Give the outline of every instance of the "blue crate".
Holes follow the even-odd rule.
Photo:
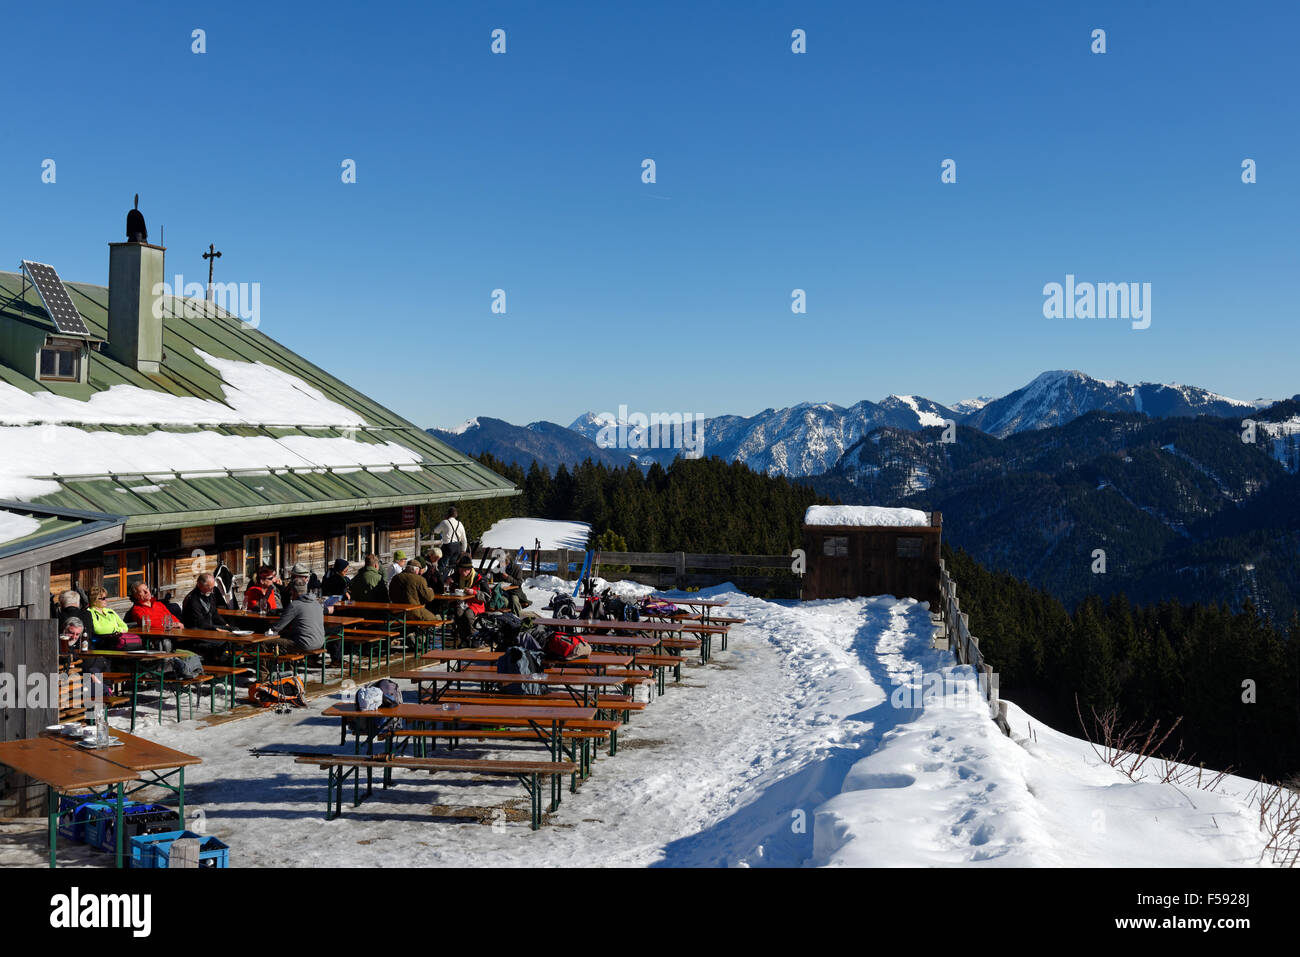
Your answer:
[[[183,838],[191,838],[200,840],[199,868],[229,868],[229,847],[215,837],[204,838],[200,835],[187,831],[172,831],[155,834],[131,837],[131,868],[157,869],[168,868],[172,841]]]
[[[179,815],[176,810],[162,805],[127,801],[123,811],[124,847],[128,845],[131,837],[174,830],[179,823]],[[116,852],[116,817],[111,815],[98,824],[94,836],[97,840],[92,840],[89,827],[86,842],[105,852]]]
[[[66,826],[61,813],[59,834],[103,850],[105,829],[111,827],[116,812],[116,802],[112,801],[87,800],[81,799],[73,799],[74,805],[70,812],[74,819]],[[124,813],[129,813],[136,803],[128,800],[124,804]]]

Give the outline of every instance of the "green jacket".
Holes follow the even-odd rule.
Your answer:
[[[365,567],[358,572],[350,581],[348,590],[352,600],[362,602],[389,602],[388,590],[381,569]]]
[[[118,613],[111,608],[90,607],[89,611],[90,615],[90,635],[95,636],[108,636],[124,633],[129,630],[128,626]]]

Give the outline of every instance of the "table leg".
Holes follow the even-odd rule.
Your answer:
[[[139,664],[137,663],[132,670],[132,693],[131,714],[130,731],[133,733],[136,729],[136,722],[138,702],[139,678]]]
[[[52,870],[56,867],[57,827],[58,803],[56,793],[53,787],[47,785],[47,806],[49,853],[49,865]]]
[[[185,829],[185,812],[184,779],[185,769],[183,765],[179,770],[178,794],[179,806],[179,822],[181,831]]]
[[[123,867],[124,821],[124,805],[125,801],[124,784],[119,782],[116,787],[115,836],[116,848],[116,865],[119,870]]]

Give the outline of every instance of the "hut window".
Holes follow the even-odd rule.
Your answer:
[[[279,570],[279,533],[262,533],[255,535],[248,535],[244,537],[245,569],[245,582],[252,583],[256,581],[258,568],[264,564]]]
[[[373,523],[348,524],[345,529],[345,558],[352,563],[361,563],[365,561],[365,556],[374,550],[374,528]]]
[[[922,556],[922,550],[923,540],[919,537],[899,537],[896,541],[896,556],[900,558],[918,558]]]
[[[77,381],[79,377],[82,347],[80,343],[54,339],[49,341],[40,351],[40,359],[39,376],[40,380]]]
[[[104,551],[103,587],[107,590],[107,598],[130,598],[130,587],[145,580],[146,549],[142,548]]]
[[[848,553],[848,540],[847,536],[837,536],[824,538],[823,549],[823,555],[831,557],[847,557]]]

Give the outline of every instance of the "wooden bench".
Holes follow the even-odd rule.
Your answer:
[[[214,688],[219,684],[223,687],[227,702],[227,709],[231,708],[235,699],[236,685],[236,679],[238,675],[251,673],[251,669],[246,667],[215,665],[205,664],[204,671],[215,679]]]
[[[532,702],[543,702],[552,706],[595,707],[600,710],[624,713],[624,724],[631,712],[643,710],[647,707],[647,702],[639,702],[626,695],[596,695],[593,704],[583,705],[581,701],[575,701],[569,693],[564,691],[546,692],[539,695],[508,695],[497,692],[469,691],[446,691],[435,699],[430,695],[422,703],[440,702],[481,703],[508,705]]]
[[[206,672],[202,674],[183,678],[177,678],[173,676],[166,676],[163,681],[162,688],[163,693],[169,692],[174,693],[178,723],[182,720],[181,715],[180,696],[182,692],[186,692],[186,699],[189,704],[189,718],[193,718],[193,700],[190,693],[197,688],[201,690],[206,688],[209,692],[210,698],[210,713],[215,713],[215,687],[214,676]],[[153,685],[155,681],[148,681],[147,685]]]
[[[435,747],[438,740],[446,740],[450,748],[455,748],[462,742],[469,740],[504,740],[536,743],[540,738],[534,729],[494,727],[490,728],[430,729],[401,729],[380,734],[378,739],[402,738],[422,743],[429,740]],[[580,746],[578,775],[583,780],[588,779],[594,751],[590,746],[597,741],[611,740],[610,755],[616,754],[616,735],[620,722],[608,719],[597,719],[586,723],[603,725],[601,727],[579,728],[565,727],[560,733],[562,741],[577,742]],[[427,756],[421,746],[419,756]],[[576,791],[576,787],[571,784],[571,791]]]
[[[370,671],[374,668],[373,656],[377,654],[382,664],[390,648],[389,641],[400,632],[353,630],[342,636],[344,657],[347,653],[347,646],[351,644],[357,646],[358,655],[364,648],[366,660],[366,666],[364,670]],[[348,670],[349,677],[353,672],[352,663],[349,659]]]
[[[668,669],[673,669],[675,680],[680,682],[682,659],[680,655],[647,655],[635,655],[632,661],[634,665],[650,668],[656,675],[658,691],[660,695],[664,694],[666,689],[664,673]]]
[[[359,806],[363,798],[359,793],[359,775],[362,768],[367,769],[368,783],[365,796],[372,794],[371,775],[376,767],[385,771],[385,787],[390,786],[390,771],[395,768],[433,773],[442,772],[461,772],[477,774],[500,774],[516,777],[530,794],[531,828],[536,831],[542,823],[542,791],[541,778],[574,773],[577,765],[569,761],[511,761],[422,758],[369,757],[358,755],[299,756],[294,763],[317,766],[328,771],[328,783],[326,821],[341,815],[343,787],[348,777],[352,777],[354,785],[354,807]]]

